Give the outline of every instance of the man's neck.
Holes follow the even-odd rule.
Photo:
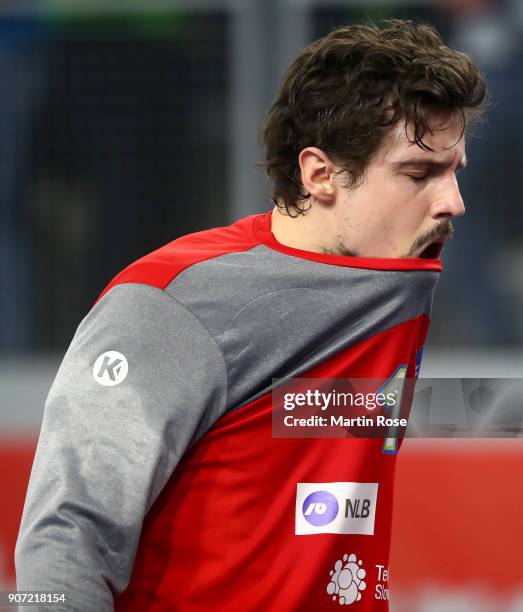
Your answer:
[[[287,214],[285,210],[282,211],[279,207],[275,206],[272,213],[271,231],[279,243],[286,246],[318,253],[335,252],[335,238],[336,234],[332,218],[332,214],[318,210],[315,206],[305,207],[306,212],[293,217]]]

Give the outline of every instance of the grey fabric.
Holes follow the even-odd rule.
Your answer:
[[[206,430],[224,410],[226,389],[225,370],[222,356],[215,342],[203,326],[177,301],[160,290],[145,285],[125,284],[113,288],[83,320],[65,357],[49,394],[16,549],[17,589],[22,590],[47,590],[66,593],[68,600],[64,606],[49,609],[85,612],[101,612],[113,610],[112,592],[121,592],[128,583],[144,516],[164,486],[191,440]],[[109,350],[119,351],[128,359],[128,375],[120,384],[110,387],[100,385],[93,377],[93,366],[98,356]],[[22,611],[43,610],[46,606],[24,607]]]
[[[166,289],[190,310],[211,332],[222,350],[228,370],[228,410],[240,407],[270,390],[273,378],[285,378],[302,374],[347,347],[421,314],[429,314],[439,273],[431,271],[380,271],[336,266],[290,256],[271,249],[263,244],[250,250],[229,254],[194,265],[179,274]]]

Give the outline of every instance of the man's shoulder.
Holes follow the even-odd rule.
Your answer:
[[[162,289],[166,288],[181,272],[194,265],[227,254],[244,251],[255,247],[260,242],[254,230],[255,222],[266,216],[263,214],[244,217],[227,226],[217,227],[185,235],[148,254],[132,263],[115,276],[100,295],[98,301],[115,286],[125,283],[139,283]]]

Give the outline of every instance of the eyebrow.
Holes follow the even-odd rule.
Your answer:
[[[451,166],[451,163],[444,161],[438,161],[427,159],[412,158],[412,159],[392,163],[397,169],[412,168],[424,168],[445,169]],[[462,156],[464,157],[458,162],[457,169],[464,169],[467,165],[467,160],[466,156]]]

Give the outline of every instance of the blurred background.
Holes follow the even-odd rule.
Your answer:
[[[45,398],[62,357],[77,326],[111,278],[131,261],[183,234],[232,222],[235,218],[271,209],[269,183],[255,164],[264,157],[259,144],[259,126],[276,93],[281,75],[299,49],[336,26],[387,17],[422,19],[436,26],[450,45],[470,53],[483,69],[491,93],[486,118],[468,134],[468,169],[459,175],[468,215],[456,222],[456,236],[446,251],[422,375],[436,377],[523,377],[523,241],[521,235],[523,216],[523,1],[511,0],[1,0],[0,5],[0,497],[0,589],[13,586],[14,574],[12,555]],[[521,528],[523,445],[520,441],[406,440],[398,461],[398,477],[391,566],[393,610],[448,611],[523,610],[522,535]]]

